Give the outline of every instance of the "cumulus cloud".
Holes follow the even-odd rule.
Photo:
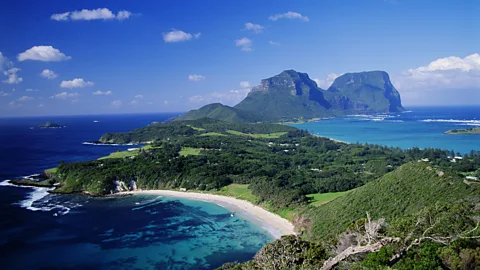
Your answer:
[[[93,9],[91,10],[87,9],[83,9],[78,11],[74,11],[55,14],[51,15],[50,19],[57,21],[80,20],[88,20],[86,21],[95,20],[114,20],[112,19],[120,20],[124,20],[130,18],[133,14],[129,11],[124,10],[120,11],[115,15],[112,11],[107,8],[99,8],[97,9]]]
[[[14,101],[10,101],[12,102],[8,103],[9,107],[14,108],[19,107],[23,106],[22,105]]]
[[[191,81],[200,81],[205,80],[205,76],[200,75],[196,74],[192,74],[188,76],[188,80]]]
[[[69,60],[72,58],[69,56],[67,56],[59,50],[51,46],[45,46],[41,45],[43,46],[34,46],[26,51],[19,54],[18,53],[17,59],[18,61],[33,60],[48,62],[51,61],[62,61]]]
[[[48,69],[44,69],[41,73],[40,75],[45,78],[49,79],[53,79],[57,77],[58,75],[53,71]]]
[[[234,90],[223,92],[214,92],[202,95],[198,95],[192,96],[189,99],[190,102],[199,105],[203,105],[211,103],[216,103],[218,102],[227,105],[235,105],[245,98],[248,93],[251,90],[247,88],[246,89]]]
[[[112,101],[110,105],[113,107],[118,107],[122,105],[122,101],[118,100],[114,100],[116,101]]]
[[[247,81],[241,81],[240,83],[240,87],[243,88],[250,88],[251,86],[249,82]]]
[[[94,83],[90,81],[86,81],[82,78],[75,78],[75,79],[68,81],[62,81],[60,85],[60,87],[65,88],[70,88],[68,89],[77,88],[89,87],[94,85]]]
[[[308,17],[296,12],[288,11],[289,12],[278,14],[276,14],[268,17],[269,20],[276,21],[280,19],[296,19],[307,22],[309,21],[309,19]]]
[[[480,55],[476,52],[475,54],[469,55],[463,58],[455,56],[446,57],[437,59],[428,64],[428,65],[410,69],[394,77],[393,80],[397,88],[403,91],[415,91],[419,90],[424,91],[429,91],[449,89],[476,88],[480,88]]]
[[[33,97],[27,96],[23,96],[17,99],[17,100],[21,102],[29,101],[34,99]]]
[[[39,92],[39,90],[37,89],[36,89],[29,88],[24,90],[27,92]]]
[[[75,92],[76,93],[72,93],[62,92],[50,97],[50,98],[57,99],[63,99],[61,100],[76,98],[80,95],[79,94]]]
[[[235,45],[241,49],[243,51],[249,52],[253,50],[252,45],[253,47],[253,41],[245,37],[242,38],[235,41]]]
[[[245,24],[245,28],[248,30],[250,30],[256,33],[260,33],[263,32],[264,28],[263,26],[258,24],[254,24],[250,22],[249,22]]]
[[[318,79],[313,79],[316,83],[319,88],[326,89],[330,87],[336,78],[342,75],[343,74],[339,74],[331,73],[327,75],[327,78],[322,80]]]
[[[104,92],[100,91],[96,91],[91,94],[96,95],[109,95],[113,94],[113,92],[109,90],[110,91],[102,91]]]
[[[143,95],[139,94],[140,95],[135,95],[134,98],[137,99],[142,99],[145,97]]]
[[[4,70],[4,75],[7,76],[7,79],[3,81],[4,83],[11,84],[17,84],[23,81],[23,78],[19,77],[18,78],[17,72],[21,70],[22,69],[16,68],[11,68],[5,71]]]
[[[173,43],[187,41],[192,39],[193,38],[197,39],[198,38],[200,37],[201,33],[197,33],[193,35],[180,30],[172,29],[172,31],[168,32],[163,34],[163,38],[166,43]]]

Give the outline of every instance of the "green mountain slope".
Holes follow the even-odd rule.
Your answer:
[[[273,118],[276,120],[290,120],[298,118],[310,118],[332,116],[332,114],[329,110],[331,106],[324,96],[324,91],[317,87],[316,83],[308,77],[307,73],[300,73],[293,70],[287,70],[273,77],[262,80],[260,85],[253,88],[246,98],[234,107],[241,110],[254,112],[258,114],[263,118]]]
[[[203,118],[210,118],[233,123],[252,123],[259,122],[267,119],[262,118],[258,115],[252,112],[240,110],[229,106],[223,105],[219,103],[212,103],[204,106],[199,109],[190,111],[185,114],[175,118],[175,121],[188,120],[193,120]]]
[[[397,112],[405,110],[401,104],[400,95],[391,82],[388,74],[383,71],[369,71],[371,72],[349,73],[345,74],[335,79],[334,83],[330,86],[325,95],[334,110],[348,113],[355,112],[370,113]]]
[[[431,167],[429,163],[415,163],[406,164],[377,180],[369,183],[352,191],[347,194],[319,207],[311,207],[303,212],[302,215],[311,219],[312,226],[306,230],[312,240],[330,239],[346,230],[351,223],[364,217],[368,211],[374,219],[385,218],[389,223],[398,218],[415,214],[425,207],[429,206],[450,204],[463,199],[472,198],[478,200],[478,186],[465,184],[461,178],[446,173],[442,174],[439,170]]]

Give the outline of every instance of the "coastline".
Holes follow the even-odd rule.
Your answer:
[[[131,191],[114,194],[113,196],[119,196],[127,194],[131,194],[133,195],[137,194],[160,195],[168,197],[189,199],[194,200],[198,200],[213,203],[232,211],[247,219],[255,224],[260,226],[270,233],[275,239],[277,239],[284,235],[296,234],[294,230],[293,224],[289,221],[281,217],[247,201],[226,196],[203,193],[174,191],[168,190],[140,190],[138,191]]]

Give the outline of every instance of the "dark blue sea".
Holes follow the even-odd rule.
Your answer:
[[[102,146],[81,144],[85,142],[97,140],[103,133],[115,131],[121,132],[144,126],[154,121],[164,121],[178,114],[150,114],[146,115],[117,115],[19,118],[0,119],[0,269],[212,269],[230,261],[245,261],[251,259],[262,246],[273,239],[267,231],[239,215],[231,216],[231,211],[215,204],[203,202],[150,195],[138,195],[119,198],[92,198],[80,195],[50,195],[45,188],[13,187],[5,180],[37,173],[56,166],[61,160],[68,162],[95,159],[132,146]],[[46,129],[30,128],[47,120],[67,126],[60,129]]]
[[[87,145],[81,143],[96,140],[105,132],[126,131],[147,125],[154,121],[165,121],[177,114],[146,114],[142,115],[117,115],[11,118],[0,118],[0,255],[1,269],[211,269],[229,261],[244,261],[250,259],[266,243],[273,240],[272,236],[264,229],[238,214],[231,218],[230,210],[210,203],[150,195],[139,195],[120,198],[92,198],[79,195],[49,195],[47,189],[39,188],[14,187],[8,184],[7,179],[34,174],[56,166],[61,160],[68,162],[95,159],[118,150],[123,150],[132,146],[109,146]],[[480,135],[445,135],[445,130],[480,126],[480,107],[429,107],[425,108],[410,108],[404,113],[372,116],[358,115],[332,119],[324,119],[317,122],[295,125],[316,134],[349,142],[365,142],[405,148],[416,146],[441,148],[467,154],[472,149],[480,150]],[[61,129],[37,129],[32,127],[46,121],[51,121],[67,126]]]

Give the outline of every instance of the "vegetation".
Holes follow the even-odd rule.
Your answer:
[[[479,233],[476,226],[480,209],[479,186],[476,182],[464,182],[464,175],[476,174],[480,165],[480,152],[473,151],[456,162],[451,162],[452,151],[414,148],[407,150],[367,144],[346,144],[311,135],[307,132],[290,127],[272,124],[237,124],[205,119],[156,124],[127,133],[110,133],[107,138],[115,142],[154,140],[148,149],[135,150],[135,159],[128,156],[83,162],[60,164],[49,181],[62,184],[55,192],[87,192],[91,194],[107,194],[113,191],[113,182],[135,180],[139,189],[174,189],[183,188],[236,197],[261,205],[293,221],[302,236],[280,239],[262,249],[253,260],[242,264],[233,263],[223,266],[238,269],[287,268],[291,269],[334,268],[381,269],[387,267],[411,269],[413,265],[422,265],[426,270],[430,267],[465,267],[478,264]]]
[[[223,105],[219,103],[215,103],[204,106],[197,110],[192,110],[174,119],[178,121],[189,120],[194,120],[202,118],[210,118],[228,122],[240,124],[245,123],[254,123],[262,121],[263,119],[255,113],[237,109],[229,106]]]
[[[445,134],[480,134],[480,128],[476,127],[478,128],[474,128],[458,129],[454,129],[446,131]]]

